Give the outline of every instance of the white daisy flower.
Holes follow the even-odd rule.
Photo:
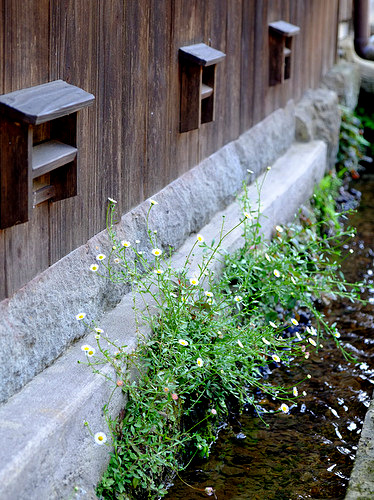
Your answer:
[[[158,248],[154,248],[153,250],[152,248],[152,254],[157,257],[161,255],[162,254],[162,250]]]
[[[178,341],[180,345],[184,346],[188,346],[189,345],[188,341],[181,339],[178,340]]]
[[[108,200],[110,203],[117,204],[117,201],[109,197],[108,196]]]
[[[90,270],[93,272],[97,272],[99,270],[99,266],[97,264],[93,264],[90,266]]]
[[[243,348],[244,347],[241,341],[239,340],[237,340],[237,342],[240,348]]]
[[[280,356],[278,356],[275,354],[274,354],[271,356],[274,361],[278,363],[281,361],[279,357]]]
[[[204,235],[198,234],[197,235],[197,241],[201,242],[201,243],[205,241],[204,237],[202,236]]]
[[[296,398],[298,395],[298,389],[295,387],[293,387],[293,394]]]
[[[267,345],[270,345],[270,342],[264,337],[262,337],[262,341]]]
[[[158,202],[153,199],[150,199],[151,206],[152,205],[158,205]]]
[[[291,320],[290,320],[292,324],[296,326],[300,324],[298,322],[295,318],[291,318]]]
[[[96,260],[101,261],[102,261],[107,257],[103,254],[99,254],[96,256]]]
[[[126,248],[130,247],[131,245],[131,243],[130,242],[126,240],[122,240],[121,243],[122,246]]]
[[[199,357],[196,362],[199,367],[202,367],[204,363],[202,359]]]
[[[280,408],[280,410],[284,413],[288,413],[289,411],[289,407],[284,403],[283,402]]]
[[[191,285],[195,286],[198,285],[199,281],[196,277],[192,277],[191,279],[190,277],[190,281],[189,279]]]
[[[273,273],[277,278],[281,276],[281,273],[276,269],[274,269]]]
[[[78,314],[74,317],[79,321],[82,320],[86,317],[86,313],[82,312]]]
[[[95,442],[99,445],[103,445],[107,441],[107,437],[105,433],[101,432],[97,432],[94,436],[94,438]]]
[[[242,301],[242,296],[238,295],[234,297],[234,301],[238,302],[238,303]]]

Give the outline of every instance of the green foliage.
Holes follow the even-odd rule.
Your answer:
[[[122,390],[127,397],[127,404],[117,419],[112,419],[107,404],[104,409],[113,447],[109,466],[98,488],[99,497],[111,499],[140,498],[156,498],[165,495],[169,474],[179,470],[196,455],[207,456],[219,423],[226,419],[230,408],[241,408],[244,403],[251,403],[261,416],[263,412],[255,397],[257,388],[281,401],[293,401],[299,396],[296,388],[273,386],[263,376],[273,366],[280,364],[288,365],[309,356],[310,349],[318,348],[323,332],[333,335],[338,346],[338,331],[327,324],[315,301],[324,294],[347,297],[353,300],[357,297],[358,285],[347,285],[340,271],[340,261],[346,256],[340,251],[352,234],[351,230],[343,231],[338,228],[334,236],[321,236],[320,222],[304,224],[297,220],[289,226],[276,226],[274,239],[269,243],[261,236],[261,214],[251,209],[244,185],[243,215],[234,228],[226,230],[223,220],[218,242],[208,244],[199,234],[181,269],[171,267],[168,255],[157,246],[157,234],[148,227],[150,209],[157,209],[157,202],[151,201],[147,217],[147,227],[153,258],[148,260],[138,249],[138,245],[118,240],[114,228],[115,201],[110,201],[107,220],[112,249],[107,259],[102,254],[99,273],[114,281],[125,281],[131,283],[134,295],[134,310],[139,337],[138,347],[134,350],[115,342],[95,325],[86,324],[96,336],[97,349],[87,349],[87,362],[97,374],[103,365],[111,364],[114,376],[108,378],[115,390]],[[243,228],[244,247],[233,255],[223,256],[221,249],[224,239],[241,224]],[[225,261],[226,266],[219,280],[211,268],[217,260]],[[308,321],[301,321],[298,311],[304,308],[312,312],[315,327]],[[148,339],[140,334],[144,322],[148,324],[153,333]],[[191,263],[195,254],[199,255],[197,267],[192,268]],[[289,408],[283,403],[279,410],[287,412]]]
[[[370,114],[367,113],[365,109],[360,107],[356,111],[356,115],[357,117],[360,121],[365,130],[365,136],[367,132],[369,136],[372,137],[374,136],[374,113]],[[374,142],[369,141],[368,146],[368,151],[371,157],[374,158]]]
[[[337,156],[336,167],[337,171],[342,173],[349,172],[354,180],[358,175],[358,171],[360,168],[360,162],[364,157],[365,150],[370,144],[363,136],[363,127],[361,121],[354,113],[354,112],[343,106],[340,106],[341,110],[341,124],[339,140],[339,148]]]
[[[313,208],[315,218],[319,223],[316,227],[317,232],[321,235],[340,230],[340,221],[341,213],[337,210],[336,201],[339,193],[339,189],[343,186],[343,181],[340,176],[332,172],[325,176],[315,188],[312,200],[311,201]]]

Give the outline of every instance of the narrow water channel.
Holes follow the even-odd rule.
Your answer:
[[[352,304],[348,302],[333,302],[326,304],[325,312],[331,323],[336,320],[344,348],[358,359],[358,363],[348,362],[330,339],[323,342],[324,347],[302,364],[295,366],[292,370],[282,367],[273,372],[272,379],[276,385],[281,384],[292,387],[309,374],[311,378],[299,386],[299,393],[306,392],[290,409],[289,414],[269,413],[263,415],[268,427],[255,415],[251,407],[245,409],[243,414],[221,430],[209,459],[196,461],[176,479],[166,498],[170,500],[207,498],[204,488],[214,487],[216,499],[221,500],[344,499],[365,415],[369,405],[374,385],[374,174],[366,173],[353,187],[362,192],[362,200],[357,213],[351,216],[350,224],[357,228],[357,234],[351,246],[355,253],[345,261],[344,272],[348,281],[364,280],[370,287],[364,297],[368,300],[368,305]],[[263,398],[261,403],[266,410],[276,410],[280,403]]]

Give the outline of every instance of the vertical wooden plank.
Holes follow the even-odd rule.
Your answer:
[[[4,74],[4,85],[3,94],[16,90],[48,82],[48,36],[49,0],[31,0],[26,3],[21,0],[4,0],[4,24],[5,28],[4,49],[4,59],[5,63]]]
[[[268,6],[267,3],[260,0],[255,0],[255,24],[254,31],[255,35],[254,46],[254,64],[256,69],[254,72],[253,85],[254,89],[253,112],[253,124],[256,124],[264,118],[265,110],[265,98],[268,87],[268,68],[267,63],[268,59],[268,29],[267,25],[268,19],[267,10]]]
[[[5,56],[4,52],[5,34],[6,29],[5,24],[5,0],[0,0],[0,62],[1,66],[0,77],[0,95],[5,93],[4,88],[4,77],[6,69],[5,66]]]
[[[122,0],[111,0],[109,9],[104,2],[99,2],[100,10],[95,12],[99,17],[99,56],[98,61],[99,83],[98,94],[100,98],[100,105],[98,109],[98,126],[96,139],[99,145],[98,158],[98,164],[96,174],[97,183],[96,188],[96,207],[93,207],[97,223],[90,228],[90,234],[99,232],[105,225],[105,217],[108,197],[118,200],[119,210],[122,211],[121,179],[122,171],[122,153],[124,145],[122,139],[123,72],[124,32],[124,6]],[[85,206],[82,211],[85,213]]]
[[[292,92],[292,84],[294,64],[293,53],[291,56],[291,68],[290,77],[284,81],[283,85],[280,88],[279,96],[276,109],[279,107],[283,108],[287,104],[288,100],[293,97]],[[282,18],[288,22],[290,22],[290,0],[282,0],[281,3]],[[294,46],[298,35],[291,40],[292,51]]]
[[[121,183],[123,203],[123,211],[128,210],[144,199],[144,177],[146,157],[146,143],[147,123],[146,118],[148,78],[148,26],[149,10],[147,0],[140,0],[135,2],[127,0],[123,3],[125,7],[124,17],[125,29],[123,55],[123,83],[122,126],[123,130],[122,141],[123,156],[122,161],[122,179]]]
[[[304,15],[302,21],[302,32],[305,33],[304,40],[303,52],[302,56],[303,80],[303,90],[307,89],[310,85],[310,77],[309,79],[311,64],[311,60],[309,51],[311,46],[311,31],[309,26],[311,26],[313,21],[312,12],[312,8],[311,3],[307,0],[303,0],[304,4]]]
[[[161,189],[171,181],[170,163],[167,150],[168,123],[167,108],[166,104],[169,97],[169,55],[170,37],[171,5],[169,0],[149,0],[149,27],[148,50],[148,85],[147,94],[148,98],[147,121],[147,159],[145,167],[144,184],[145,198],[150,196]]]
[[[27,223],[15,226],[4,231],[5,237],[5,243],[7,291],[9,296],[41,272],[48,267],[48,244],[49,238],[47,221],[48,213],[47,204],[45,203],[33,210],[31,218]]]
[[[329,44],[330,52],[328,62],[328,69],[330,69],[337,61],[338,36],[338,28],[339,6],[339,0],[334,0],[330,6],[331,10],[330,21],[333,29],[329,30],[330,36]]]
[[[215,121],[201,125],[199,132],[199,159],[200,161],[210,155],[224,145],[224,138],[226,106],[226,88],[228,75],[227,58],[226,56],[225,60],[218,64],[216,68],[215,103]],[[227,13],[227,2],[216,2],[213,0],[207,0],[204,4],[204,11],[201,13],[204,24],[204,40],[214,48],[226,53],[226,35]],[[235,57],[234,53],[228,57]]]
[[[270,114],[276,109],[280,107],[280,97],[284,83],[280,82],[274,85],[270,85],[270,63],[279,70],[279,61],[272,62],[271,59],[274,57],[273,49],[269,34],[269,23],[288,19],[284,19],[284,14],[281,7],[281,0],[270,0],[267,3],[267,13],[266,20],[263,21],[263,28],[267,50],[267,56],[259,63],[266,66],[266,70],[264,82],[263,96],[264,104],[264,110],[262,118]],[[274,55],[279,58],[281,55],[280,50],[278,50],[278,55]]]
[[[292,96],[296,103],[299,100],[303,92],[302,85],[302,57],[301,57],[305,34],[301,29],[300,32],[295,39],[293,43],[292,56]],[[304,0],[300,1],[296,0],[291,0],[290,11],[290,15],[291,23],[295,25],[300,27],[302,13],[304,4]]]
[[[226,43],[226,51],[227,55],[224,62],[226,71],[226,76],[225,80],[226,84],[225,95],[225,109],[224,130],[223,143],[225,144],[237,138],[240,132],[240,103],[241,81],[241,59],[242,22],[243,0],[234,0],[227,3]]]
[[[48,66],[49,0],[33,0],[26,3],[20,0],[3,0],[2,5],[2,11],[4,26],[3,49],[3,93],[44,83],[49,80]],[[48,266],[48,206],[44,204],[35,208],[32,212],[32,216],[28,222],[4,230],[2,236],[3,242],[2,247],[5,255],[6,277],[6,292],[10,295]],[[4,289],[3,284],[0,288]]]
[[[5,63],[4,48],[5,26],[5,7],[4,0],[0,0],[0,66],[0,94],[4,94],[4,83]],[[0,301],[7,297],[7,289],[6,285],[7,281],[6,274],[6,266],[5,243],[5,232],[0,229]]]
[[[97,111],[101,105],[98,89],[99,68],[98,57],[98,44],[100,43],[98,25],[100,14],[99,5],[88,0],[82,0],[78,2],[69,0],[62,0],[58,2],[51,2],[50,23],[50,69],[51,79],[62,79],[92,93],[96,98],[94,105],[78,113],[77,126],[77,136],[79,173],[78,196],[70,198],[49,204],[50,244],[49,263],[52,264],[86,241],[103,225],[103,221],[97,213],[102,202],[101,195],[98,191],[98,157],[99,157],[97,132],[98,128],[98,115]]]
[[[250,128],[253,123],[253,106],[254,90],[253,85],[254,73],[256,70],[254,63],[254,44],[255,2],[249,2],[244,0],[242,4],[241,55],[240,102],[240,133],[242,133]]]
[[[184,133],[179,133],[180,99],[180,89],[178,51],[179,47],[201,42],[209,42],[204,37],[204,32],[203,25],[205,0],[184,0],[179,2],[172,2],[173,6],[171,24],[171,35],[170,44],[171,48],[170,59],[171,63],[170,80],[170,88],[171,92],[169,106],[169,120],[171,136],[175,138],[175,146],[171,140],[169,148],[174,175],[175,178],[181,175],[199,162],[199,151],[198,144],[199,130],[194,130]]]

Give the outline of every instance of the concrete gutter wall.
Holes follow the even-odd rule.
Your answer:
[[[88,420],[93,431],[106,430],[101,409],[107,401],[112,388],[105,379],[76,362],[84,359],[80,346],[84,343],[93,343],[92,334],[85,337],[83,325],[75,320],[75,314],[83,311],[113,338],[133,349],[136,344],[132,299],[125,287],[115,287],[89,272],[89,267],[98,253],[107,253],[110,245],[105,230],[47,270],[10,298],[0,304],[0,336],[2,399],[9,400],[0,407],[0,425],[2,440],[0,451],[0,498],[38,500],[74,498],[94,498],[94,487],[108,463],[108,448],[96,446],[83,421]],[[202,232],[207,240],[217,236],[221,226],[222,215],[226,215],[226,228],[232,227],[239,218],[239,207],[233,201],[250,169],[254,172],[252,180],[262,175],[268,165],[273,165],[262,192],[263,232],[270,237],[274,224],[286,222],[311,195],[315,184],[325,173],[327,144],[317,137],[327,138],[340,126],[336,95],[327,89],[308,93],[307,97],[313,109],[309,114],[305,101],[296,112],[293,102],[276,112],[154,196],[159,204],[151,213],[150,226],[158,231],[158,240],[165,249],[170,245],[177,249],[172,259],[172,265],[179,267],[196,237],[191,233]],[[124,239],[145,241],[145,215],[149,206],[149,201],[140,205],[122,218],[117,227],[118,236]],[[242,244],[240,228],[225,240],[224,250],[232,251]],[[111,413],[117,415],[125,402],[119,389],[112,400]],[[294,143],[295,132],[300,134],[300,126],[311,131],[303,142]],[[251,199],[256,206],[257,191],[253,184],[250,188]]]

